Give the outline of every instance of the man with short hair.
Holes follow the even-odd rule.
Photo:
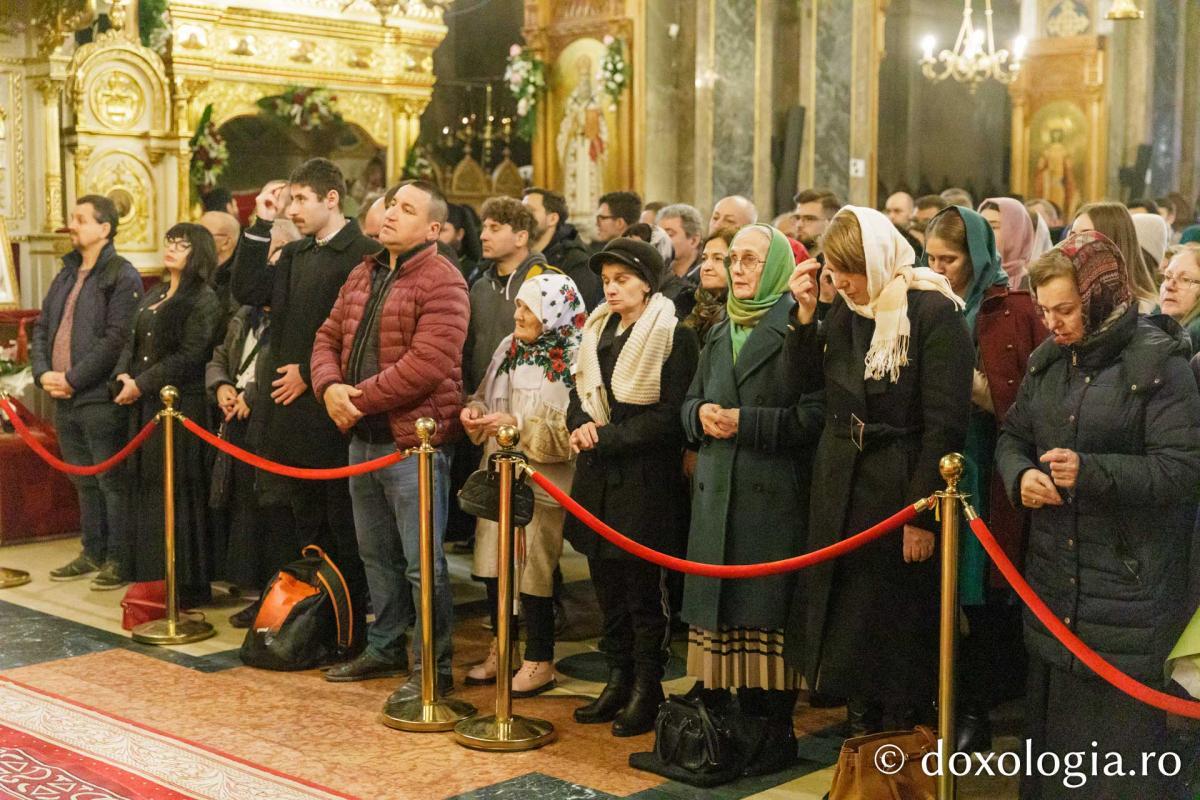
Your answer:
[[[698,210],[690,205],[679,203],[663,207],[658,214],[659,225],[666,233],[672,244],[674,259],[668,266],[669,270],[694,289],[699,286],[699,274],[702,257],[700,246],[703,230],[702,218]]]
[[[798,219],[794,210],[790,210],[780,214],[772,221],[772,225],[791,239],[796,239],[798,242]]]
[[[927,223],[942,210],[948,207],[950,203],[940,195],[934,194],[930,194],[916,198],[915,205],[914,219],[922,223]]]
[[[974,210],[975,206],[972,195],[965,189],[958,187],[951,187],[944,190],[940,193],[941,197],[950,205],[958,205]]]
[[[426,181],[407,181],[393,194],[379,236],[385,250],[364,259],[342,286],[328,317],[317,333],[312,356],[313,392],[339,431],[350,432],[349,463],[360,464],[421,443],[415,429],[418,418],[428,416],[438,424],[430,443],[436,446],[449,444],[461,434],[462,354],[470,308],[466,283],[457,267],[438,253],[438,237],[447,215],[447,201],[437,188]],[[327,681],[344,682],[399,674],[408,668],[406,630],[420,590],[420,521],[417,458],[349,479],[355,522],[375,616],[362,655],[325,672]],[[448,572],[442,545],[448,512],[449,448],[442,446],[433,457],[434,555],[434,644],[437,687],[443,696],[453,690],[451,673],[453,609]],[[420,686],[420,648],[416,648],[416,668],[392,699],[416,696]],[[413,639],[421,641],[421,620],[417,616]]]
[[[888,197],[885,204],[885,212],[891,222],[901,231],[907,230],[912,221],[914,210],[914,198],[908,192],[898,191]]]
[[[536,223],[534,238],[531,250],[542,254],[550,264],[558,268],[575,282],[587,311],[592,311],[603,299],[603,289],[600,279],[588,266],[589,252],[575,228],[568,222],[569,210],[563,195],[540,187],[532,187],[524,190],[522,202],[532,213]]]
[[[227,213],[237,219],[238,215],[238,208],[237,203],[230,191],[223,187],[217,187],[202,196],[201,203],[204,211],[219,211]]]
[[[659,201],[652,201],[645,204],[638,221],[653,226],[658,224],[658,212],[669,204]]]
[[[1160,214],[1160,207],[1154,200],[1147,198],[1137,198],[1127,203],[1126,207],[1130,214],[1146,213],[1155,214]]]
[[[637,193],[625,191],[617,191],[604,194],[599,199],[595,217],[596,227],[596,236],[592,243],[592,251],[599,251],[608,241],[624,235],[626,229],[638,222],[642,212],[642,201]]]
[[[754,204],[746,197],[739,195],[730,195],[719,200],[714,206],[709,222],[708,236],[723,228],[731,228],[735,231],[747,225],[757,222],[758,212]]]
[[[217,265],[211,276],[207,276],[208,282],[216,294],[223,310],[217,329],[223,333],[230,317],[236,312],[238,306],[232,297],[231,284],[234,255],[241,235],[241,228],[236,217],[223,211],[207,211],[201,217],[199,222],[213,236],[217,258]]]
[[[129,435],[127,410],[111,402],[107,384],[126,341],[143,290],[139,273],[114,247],[120,214],[111,199],[97,194],[80,197],[71,212],[67,227],[73,249],[61,259],[63,266],[52,281],[33,329],[31,356],[33,379],[54,401],[55,424],[63,457],[68,463],[86,467],[104,461],[116,453]],[[122,467],[96,475],[72,477],[79,497],[82,552],[72,562],[50,571],[51,581],[73,580],[98,571],[90,588],[97,590],[118,589],[125,583]]]
[[[843,204],[831,190],[818,188],[803,190],[794,197],[798,225],[797,238],[813,258],[820,253],[820,239],[831,221]]]
[[[537,226],[532,212],[522,202],[510,197],[493,197],[485,202],[481,210],[482,223],[481,240],[484,258],[492,262],[485,273],[471,286],[470,295],[471,314],[463,360],[463,369],[467,393],[473,393],[482,381],[495,350],[503,338],[512,333],[517,294],[526,279],[547,272],[562,272],[549,264],[542,253],[530,251],[531,242]]]
[[[377,241],[382,227],[386,211],[385,196],[381,195],[376,198],[360,212],[359,223],[364,235]]]
[[[232,292],[240,304],[271,307],[271,331],[266,372],[276,377],[255,410],[263,412],[262,449],[265,457],[294,467],[335,468],[347,465],[347,441],[311,390],[310,367],[314,337],[328,315],[348,274],[368,255],[378,252],[380,245],[364,235],[356,222],[345,217],[340,207],[347,188],[341,170],[328,159],[314,158],[298,166],[286,181],[269,182],[256,199],[257,222],[243,233],[233,267]],[[321,546],[342,572],[348,584],[357,613],[365,608],[366,581],[359,555],[347,479],[312,481],[263,474],[261,478],[293,511],[298,541]],[[273,219],[285,213],[304,237],[283,247],[274,266],[268,264]],[[290,192],[290,203],[281,208],[278,199],[286,187]]]

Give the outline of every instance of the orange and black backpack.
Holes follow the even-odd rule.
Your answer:
[[[352,655],[360,639],[365,624],[361,613],[354,609],[346,583],[339,569],[318,546],[309,545],[302,549],[303,558],[282,568],[270,582],[263,594],[255,620],[248,630],[240,651],[241,660],[249,666],[280,671],[304,670],[347,658]]]

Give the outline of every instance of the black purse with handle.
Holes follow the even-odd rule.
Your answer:
[[[496,458],[506,454],[502,451],[490,455],[487,468],[478,470],[472,473],[459,491],[457,496],[459,505],[464,513],[492,521],[499,522],[500,477],[496,464]],[[533,488],[526,483],[524,472],[514,469],[512,488],[512,523],[514,527],[521,527],[529,524],[533,517],[534,505]]]

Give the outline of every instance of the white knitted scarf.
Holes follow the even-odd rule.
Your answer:
[[[659,292],[650,298],[647,308],[633,326],[614,366],[611,388],[616,401],[633,405],[649,405],[659,402],[661,395],[661,370],[672,350],[674,331],[677,324],[675,305]],[[585,323],[575,377],[576,387],[583,409],[598,425],[610,422],[610,410],[598,356],[599,338],[613,313],[605,302],[595,309]]]
[[[860,226],[868,281],[869,304],[857,305],[843,294],[843,298],[850,309],[861,316],[875,320],[875,327],[865,361],[865,379],[881,380],[886,376],[893,383],[898,381],[900,369],[908,364],[910,325],[907,312],[907,294],[910,289],[939,292],[952,301],[960,311],[965,304],[953,291],[947,279],[929,268],[915,266],[915,251],[885,215],[873,209],[846,205],[839,213],[847,211],[854,213]]]

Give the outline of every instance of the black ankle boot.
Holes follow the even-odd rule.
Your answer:
[[[853,738],[879,732],[882,728],[882,709],[879,705],[855,698],[850,698],[847,703],[847,718],[846,729],[848,738]]]
[[[977,708],[967,708],[958,713],[956,723],[956,752],[985,752],[991,749],[992,732],[989,714],[985,709]]]
[[[590,724],[611,722],[628,702],[633,688],[633,677],[630,669],[617,667],[611,669],[608,682],[598,697],[592,702],[575,710],[574,715],[575,721],[582,724]]]
[[[614,736],[627,737],[643,734],[654,729],[659,707],[665,699],[660,680],[656,677],[638,676],[635,682],[627,704],[619,711],[613,722],[612,731]]]

